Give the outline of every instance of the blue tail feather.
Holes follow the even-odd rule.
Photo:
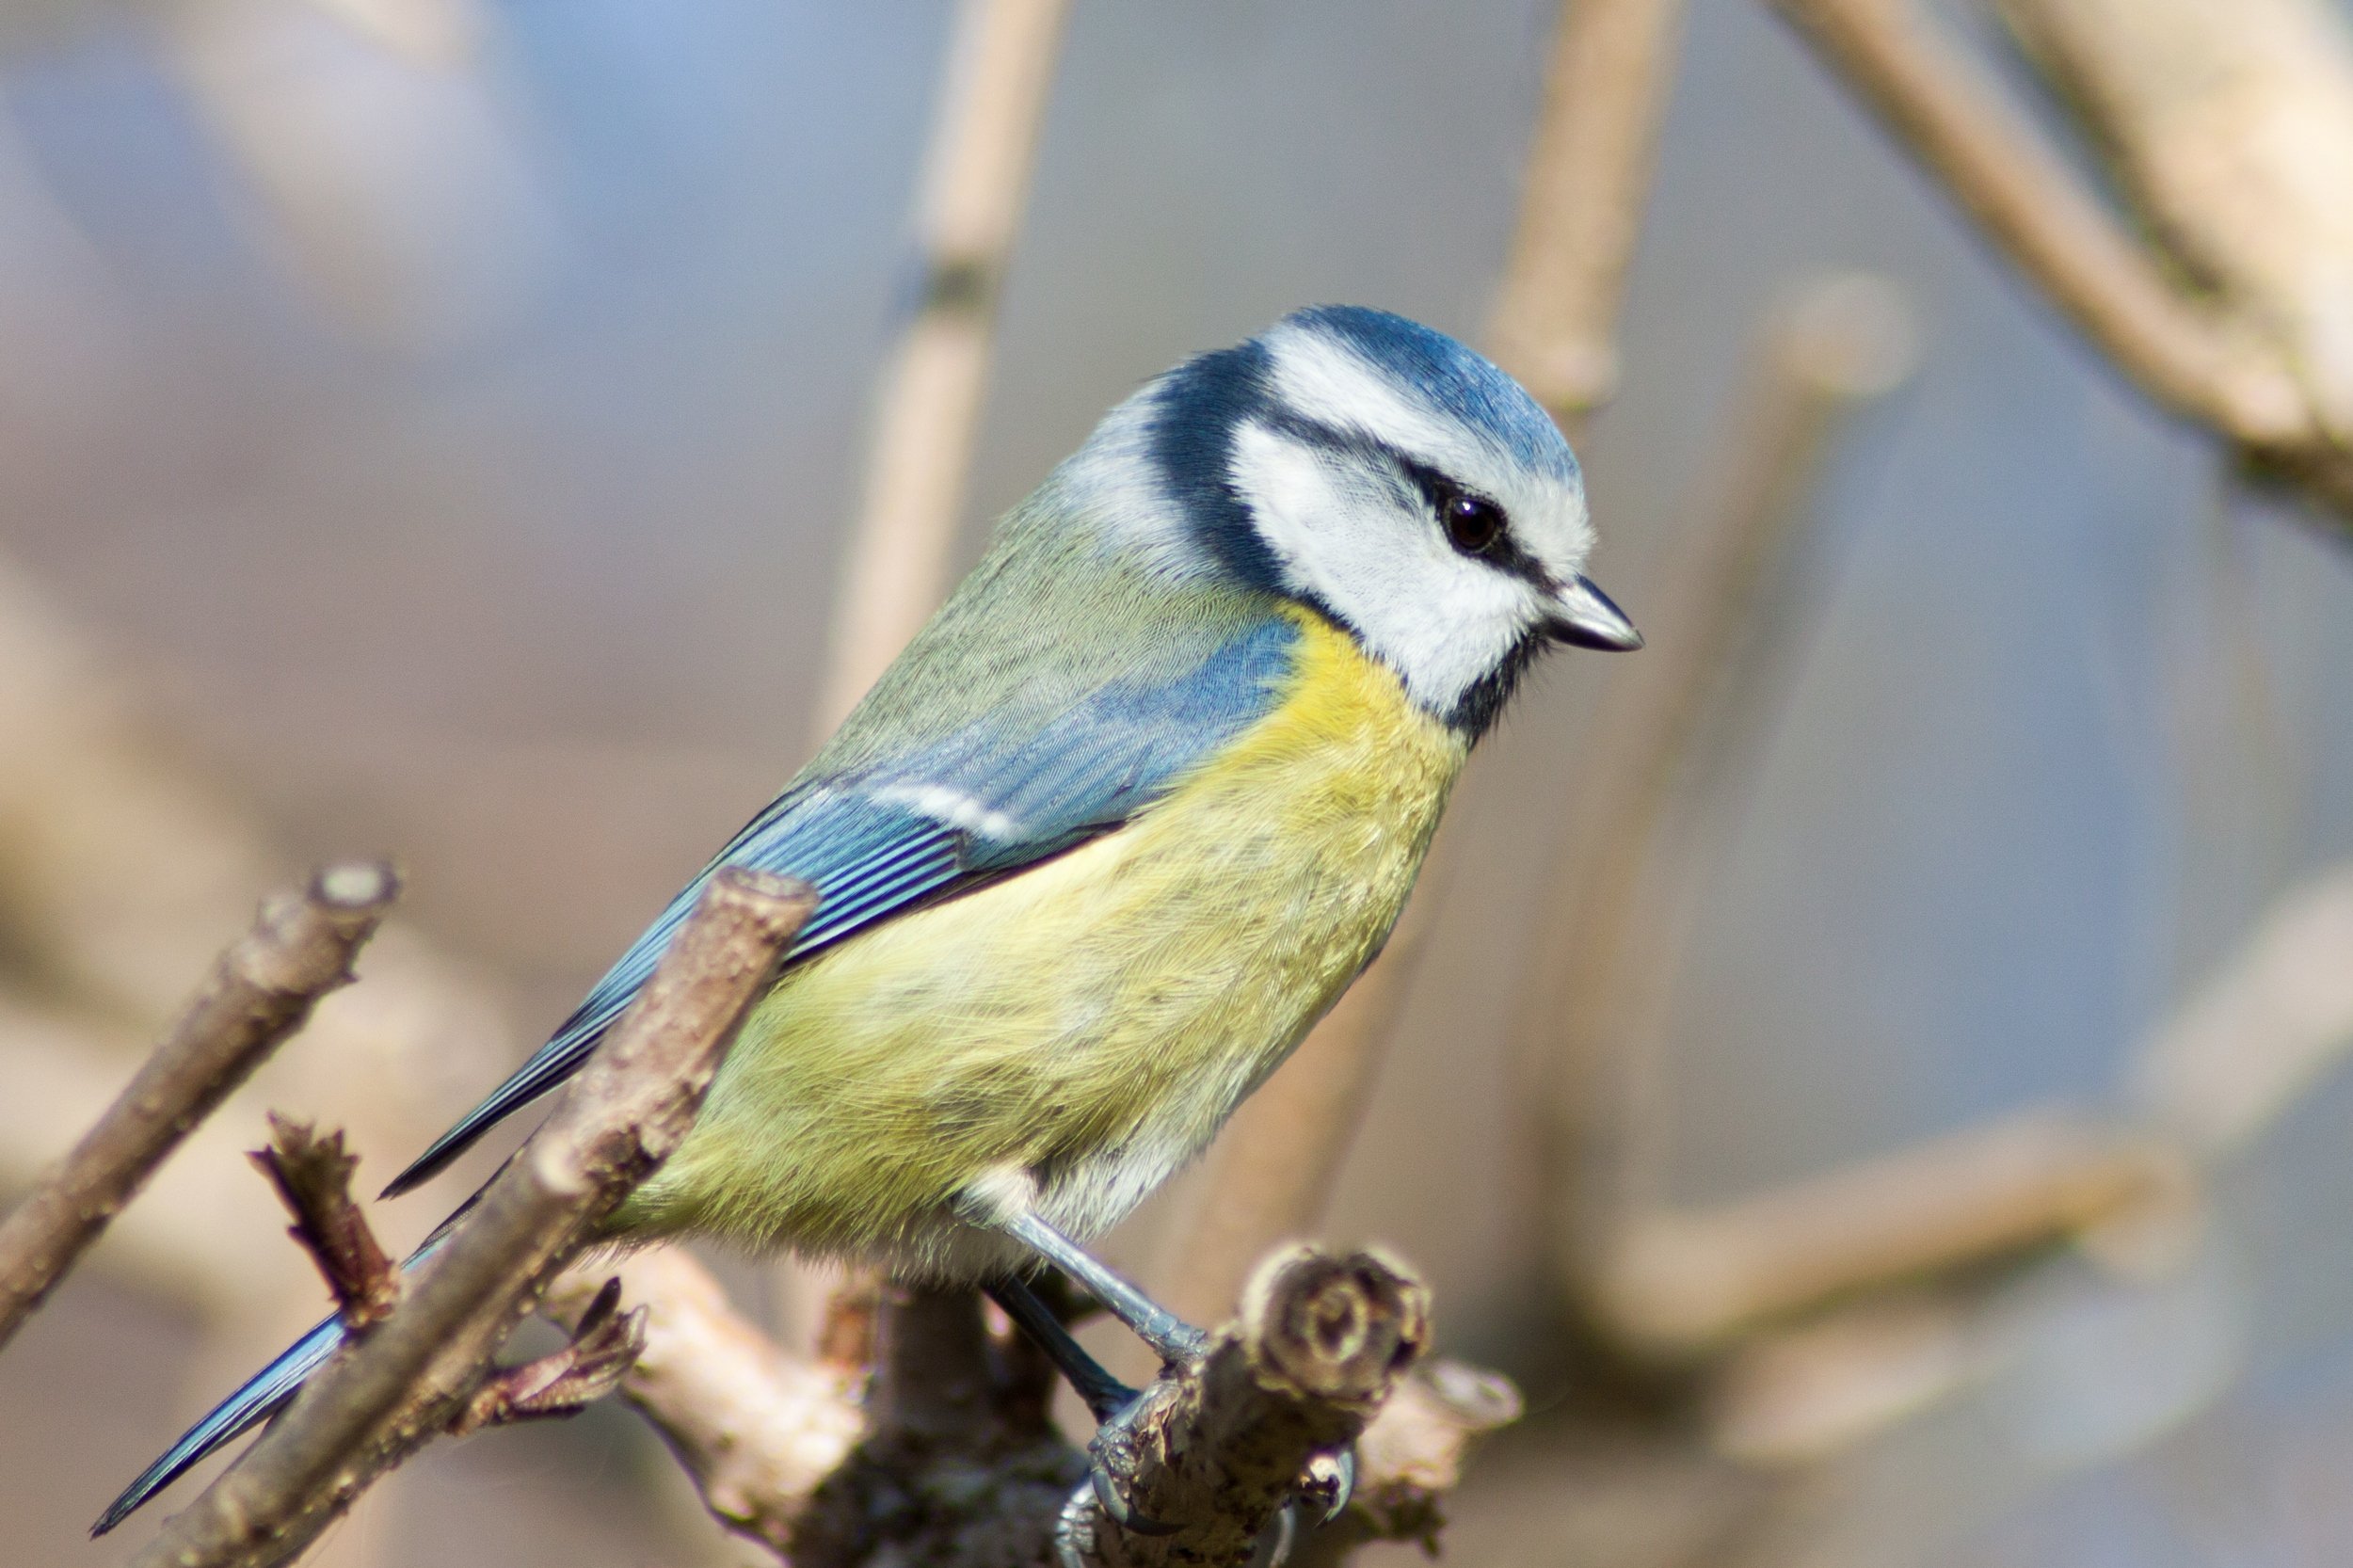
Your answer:
[[[317,1325],[208,1414],[143,1471],[107,1508],[92,1528],[92,1537],[104,1535],[199,1462],[274,1413],[296,1393],[304,1382],[328,1359],[344,1339],[341,1320],[332,1316]]]

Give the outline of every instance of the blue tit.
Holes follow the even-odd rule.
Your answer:
[[[805,878],[822,902],[724,1062],[691,1136],[612,1219],[616,1241],[699,1234],[752,1249],[868,1260],[913,1277],[989,1282],[1023,1324],[1049,1339],[1058,1330],[1016,1283],[1041,1258],[1074,1274],[1166,1354],[1182,1353],[1190,1335],[1081,1249],[1204,1147],[1379,951],[1404,903],[1465,758],[1545,648],[1632,649],[1639,633],[1583,573],[1593,542],[1577,460],[1546,413],[1497,366],[1446,335],[1374,309],[1320,306],[1162,375],[1126,401],[996,529],[992,548],[820,752],[712,860]],[[392,1183],[393,1194],[433,1176],[491,1127],[574,1074],[635,995],[702,887],[698,878],[654,921],[542,1048]],[[340,1340],[330,1320],[197,1425],[109,1508],[101,1530],[290,1396]]]

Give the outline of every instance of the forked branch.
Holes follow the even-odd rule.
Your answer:
[[[292,1560],[369,1484],[457,1418],[484,1385],[498,1348],[552,1275],[595,1235],[598,1224],[684,1138],[723,1052],[815,902],[803,884],[732,868],[716,874],[641,995],[541,1128],[484,1191],[463,1220],[424,1256],[393,1313],[324,1367],[265,1433],[136,1560],[144,1568],[260,1568]]]
[[[375,930],[397,892],[397,879],[386,865],[348,863],[322,871],[303,893],[276,896],[264,904],[251,930],[221,956],[211,978],[105,1113],[0,1227],[0,1345],[4,1345],[184,1137],[239,1086],[273,1049],[299,1028],[321,995],[349,981],[352,956]]]

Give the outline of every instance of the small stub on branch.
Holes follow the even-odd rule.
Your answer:
[[[622,1283],[617,1276],[607,1280],[590,1303],[563,1349],[520,1366],[501,1369],[487,1379],[449,1425],[453,1435],[463,1435],[486,1426],[569,1416],[616,1389],[647,1348],[648,1309],[642,1305],[626,1313],[619,1311]]]
[[[333,1294],[344,1329],[360,1335],[389,1315],[399,1299],[399,1276],[349,1190],[358,1157],[347,1152],[340,1129],[320,1138],[311,1125],[272,1114],[272,1144],[248,1156],[272,1182],[296,1222],[288,1231],[314,1260]]]

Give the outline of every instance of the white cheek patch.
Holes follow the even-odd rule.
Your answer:
[[[1452,712],[1471,686],[1498,666],[1544,614],[1536,588],[1491,567],[1464,557],[1448,546],[1427,512],[1369,483],[1351,485],[1322,454],[1257,424],[1244,423],[1234,432],[1233,480],[1251,502],[1261,536],[1283,563],[1292,590],[1312,596],[1357,631],[1369,650],[1398,672],[1416,702],[1436,714]]]

